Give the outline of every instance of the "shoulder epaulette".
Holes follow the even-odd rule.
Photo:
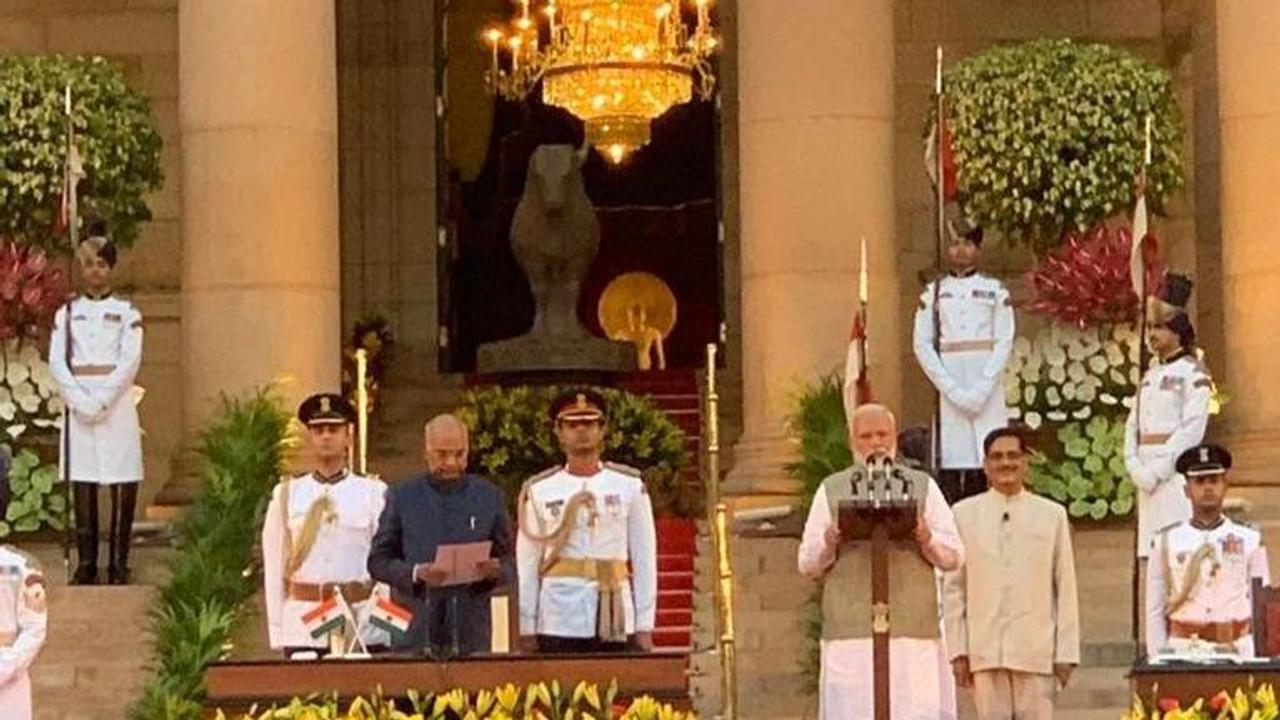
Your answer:
[[[42,574],[41,566],[38,560],[30,553],[14,546],[10,545],[9,550],[22,559],[29,570],[37,574]]]
[[[643,474],[641,470],[625,464],[607,461],[606,460],[604,467],[617,472],[637,478],[641,478]]]
[[[540,481],[550,477],[561,470],[561,466],[552,466],[528,478],[523,484],[522,488],[527,488]]]

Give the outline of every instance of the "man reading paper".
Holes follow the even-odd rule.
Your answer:
[[[391,486],[368,559],[368,570],[375,579],[390,584],[394,600],[414,612],[407,634],[392,646],[401,651],[424,651],[440,656],[489,652],[491,647],[490,593],[500,584],[512,579],[512,536],[502,492],[488,480],[466,473],[468,446],[467,428],[453,415],[439,415],[427,423],[424,434],[427,472]],[[479,543],[488,545],[487,552],[477,554]],[[459,567],[459,562],[470,562],[471,568]]]

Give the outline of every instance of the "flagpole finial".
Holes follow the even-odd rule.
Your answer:
[[[867,248],[865,236],[861,237],[860,258],[859,283],[859,302],[865,305],[868,301],[869,297],[869,277],[867,263]]]
[[[943,50],[941,44],[936,47],[935,85],[935,93],[940,95],[942,92],[942,86]]]

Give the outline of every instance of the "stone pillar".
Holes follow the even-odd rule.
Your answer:
[[[221,392],[239,394],[270,382],[283,380],[282,393],[292,405],[300,396],[322,390],[337,391],[340,374],[340,306],[338,216],[335,3],[312,0],[193,0],[179,4],[183,209],[183,367],[187,434],[204,424]]]
[[[859,237],[867,238],[871,281],[870,370],[877,399],[897,407],[901,392],[900,349],[907,333],[896,324],[898,296],[892,161],[894,129],[894,13],[892,0],[807,0],[803,2],[740,0],[738,16],[741,253],[744,425],[726,490],[730,494],[788,494],[796,490],[782,470],[795,451],[783,425],[801,386],[843,366],[850,325],[858,296]]]
[[[1275,202],[1275,189],[1280,187],[1280,75],[1275,68],[1280,59],[1280,5],[1272,0],[1219,0],[1216,4],[1216,35],[1221,143],[1221,197],[1222,265],[1226,351],[1220,361],[1225,366],[1219,375],[1232,400],[1224,409],[1223,423],[1214,434],[1225,434],[1235,455],[1238,480],[1269,480],[1280,458],[1280,395],[1275,392],[1274,362],[1280,355],[1280,339],[1273,310],[1280,281],[1280,250],[1275,246],[1276,231],[1280,226],[1280,203]]]

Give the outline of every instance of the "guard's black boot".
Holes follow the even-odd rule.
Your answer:
[[[110,530],[110,559],[108,567],[108,583],[112,585],[124,585],[129,583],[130,576],[128,562],[131,540],[131,534],[137,495],[138,483],[128,483],[111,487],[112,510],[112,526]]]
[[[73,574],[71,585],[92,585],[97,583],[98,520],[97,485],[92,483],[73,482],[74,494],[75,530],[77,554],[77,567]]]

